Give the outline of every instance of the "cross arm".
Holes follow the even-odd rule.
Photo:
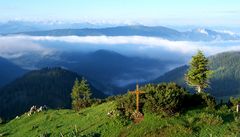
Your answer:
[[[135,94],[137,92],[135,91],[129,91],[130,94]]]

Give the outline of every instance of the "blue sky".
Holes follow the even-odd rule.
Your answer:
[[[202,25],[208,24],[229,25],[236,25],[240,24],[240,0],[0,0],[0,20],[3,21],[18,19],[29,20],[53,20],[76,21],[101,22],[137,23],[154,24],[170,24],[174,25],[178,24],[191,25],[189,24]]]

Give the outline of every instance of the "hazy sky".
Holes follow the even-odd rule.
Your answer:
[[[15,19],[32,20],[53,20],[76,21],[102,22],[137,23],[160,24],[170,24],[174,25],[178,24],[191,25],[189,24],[202,25],[208,24],[229,25],[236,25],[240,24],[240,0],[0,0],[0,21],[15,20]]]

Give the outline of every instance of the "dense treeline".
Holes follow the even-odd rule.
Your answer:
[[[75,73],[59,68],[43,68],[45,69],[33,71],[16,80],[12,83],[8,85],[1,90],[0,99],[0,116],[6,118],[10,118],[20,114],[27,111],[30,107],[34,105],[41,106],[46,105],[51,108],[71,108],[71,99],[70,95],[74,82],[76,78],[81,79],[82,77]],[[93,95],[93,97],[101,98],[105,96],[105,95],[90,85]]]
[[[223,53],[210,57],[210,65],[212,70],[214,70],[213,78],[211,80],[212,85],[210,90],[213,95],[225,97],[224,96],[230,97],[228,96],[235,96],[240,95],[240,52],[225,52],[227,53]]]

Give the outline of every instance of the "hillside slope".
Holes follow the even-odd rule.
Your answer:
[[[0,58],[0,88],[6,84],[14,80],[18,77],[19,77],[25,73],[26,71],[14,64],[9,61],[8,60],[1,57]]]
[[[30,117],[25,114],[18,118],[13,120],[6,124],[0,126],[0,135],[3,135],[11,137],[28,136],[39,136],[43,135],[52,137],[53,136],[74,136],[76,131],[78,136],[111,137],[125,136],[132,137],[140,137],[144,136],[149,137],[153,137],[162,136],[167,137],[198,136],[238,136],[240,132],[239,123],[233,119],[233,112],[210,112],[203,109],[198,110],[198,109],[189,111],[179,116],[167,117],[163,118],[156,115],[150,114],[145,114],[144,119],[141,123],[136,124],[131,122],[127,125],[123,124],[119,118],[115,117],[111,117],[107,115],[108,112],[114,110],[115,106],[115,102],[108,102],[103,104],[84,109],[77,113],[71,110],[49,110],[45,112],[36,113]],[[223,122],[218,121],[219,117],[223,118]],[[215,120],[215,115],[217,117]]]
[[[210,67],[210,69],[214,71],[214,73],[210,81],[211,82],[210,87],[210,88],[206,90],[216,97],[222,98],[226,98],[230,96],[240,96],[240,52],[224,52],[226,53],[221,53],[214,56],[209,57]],[[184,80],[184,74],[187,72],[188,66],[183,66],[166,73],[162,76],[153,81],[155,83],[164,82],[168,82],[173,81],[181,85],[186,87],[187,86]]]
[[[46,69],[32,71],[26,74],[22,77],[14,81],[3,88],[0,92],[0,116],[6,118],[10,118],[20,114],[27,111],[30,107],[34,105],[40,106],[46,105],[51,108],[70,108],[71,104],[71,100],[70,95],[75,79],[78,78],[79,80],[83,77],[75,73],[70,71],[59,68],[44,68]],[[100,98],[105,97],[105,95],[90,85],[92,92],[94,97]]]

